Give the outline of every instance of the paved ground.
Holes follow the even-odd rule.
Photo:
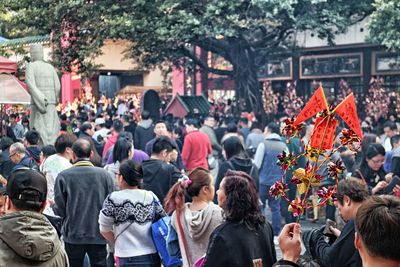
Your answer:
[[[319,221],[315,223],[309,220],[300,220],[300,223],[302,227],[302,231],[311,230],[309,229],[315,228],[319,228],[324,224],[322,219],[319,220]],[[277,257],[278,260],[282,258],[281,252],[279,248],[278,239],[278,237],[275,237],[274,240]],[[302,252],[303,254],[305,250],[303,246],[303,252]],[[268,219],[268,214],[267,217]]]

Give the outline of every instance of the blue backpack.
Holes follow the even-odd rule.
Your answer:
[[[166,216],[161,218],[152,224],[152,233],[153,241],[161,258],[163,266],[166,267],[172,267],[181,266],[183,261],[179,258],[174,256],[170,256],[167,249],[167,239],[169,231],[169,227],[171,218],[168,216]]]

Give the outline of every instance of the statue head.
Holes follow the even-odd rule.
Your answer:
[[[44,57],[43,48],[41,44],[35,44],[30,47],[30,54],[32,62],[42,60],[44,60]]]

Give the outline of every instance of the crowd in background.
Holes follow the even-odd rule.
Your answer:
[[[61,129],[55,144],[43,146],[38,132],[29,129],[28,113],[12,113],[3,119],[1,140],[0,171],[4,185],[2,193],[10,189],[6,181],[21,180],[24,175],[40,181],[34,171],[44,176],[47,187],[44,200],[41,193],[39,200],[47,203],[46,207],[29,209],[43,212],[62,238],[70,265],[116,266],[160,266],[161,262],[151,236],[151,225],[158,218],[170,215],[170,232],[168,236],[168,251],[172,255],[183,259],[183,266],[194,266],[198,258],[203,260],[203,266],[252,266],[273,266],[294,266],[299,256],[284,258],[295,250],[287,248],[300,231],[295,218],[288,210],[288,203],[269,196],[269,190],[282,176],[282,170],[276,163],[277,156],[284,151],[302,154],[311,137],[313,126],[312,121],[303,128],[302,139],[294,138],[289,142],[281,134],[285,114],[268,123],[241,117],[234,117],[225,111],[208,114],[193,114],[184,118],[177,118],[168,113],[156,121],[147,110],[139,112],[134,97],[112,101],[102,98],[95,105],[93,101],[77,101],[59,110]],[[325,242],[325,236],[315,231],[303,235],[303,241],[311,257],[324,266],[360,266],[363,248],[354,246],[355,217],[368,215],[356,213],[371,195],[399,195],[400,187],[393,182],[400,176],[400,145],[399,122],[389,120],[380,125],[374,125],[368,117],[361,123],[364,137],[356,154],[344,147],[331,156],[335,160],[341,159],[345,166],[334,205],[326,205],[326,218],[321,218],[319,209],[314,209],[310,218],[314,221],[329,219],[336,222],[341,216],[347,223],[344,229],[337,226],[329,228],[333,236],[329,244]],[[286,175],[290,201],[296,197],[296,185],[290,183],[293,173],[289,171]],[[274,240],[279,234],[284,260],[277,263]],[[325,177],[321,182],[322,186],[333,185],[326,168],[321,168],[318,173]],[[398,201],[382,199],[368,205],[387,205],[387,201]],[[21,181],[18,188],[20,197],[26,189]],[[36,189],[27,195],[27,199],[36,199]],[[305,167],[306,159],[301,157],[298,162],[299,167]],[[398,256],[389,255],[389,260],[399,261]],[[315,191],[308,201],[316,201]],[[290,232],[290,242],[284,242]],[[335,147],[339,142],[340,126]],[[24,263],[30,258],[21,256]],[[0,203],[2,214],[5,203]]]

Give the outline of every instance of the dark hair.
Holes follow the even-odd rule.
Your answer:
[[[150,117],[150,112],[146,110],[143,110],[141,114],[142,121],[143,120],[148,120]]]
[[[180,136],[178,137],[183,137],[183,133],[181,128],[180,127],[176,127],[174,128],[173,129],[173,133],[174,133],[178,135]]]
[[[270,122],[267,126],[267,127],[271,133],[280,134],[280,129],[278,124],[274,122]]]
[[[395,123],[391,121],[386,121],[383,126],[383,130],[385,128],[389,128],[389,129],[394,131],[398,129],[397,128],[396,123]]]
[[[370,144],[375,143],[376,143],[376,141],[377,135],[370,133],[368,133],[363,136],[363,139],[361,143],[361,149],[362,153],[365,153]]]
[[[126,122],[129,122],[131,117],[132,116],[126,115],[122,115],[121,118],[122,119]]]
[[[191,118],[189,119],[187,119],[185,123],[185,125],[189,125],[193,126],[197,128],[199,127],[199,123],[197,119]]]
[[[254,121],[253,123],[252,121],[251,130],[255,129],[259,129],[262,130],[262,126],[261,122],[257,121]]]
[[[121,164],[119,168],[119,171],[125,182],[130,186],[139,186],[143,177],[143,170],[141,166],[133,161],[134,160],[126,160],[121,163]]]
[[[39,133],[35,130],[31,130],[27,132],[26,131],[25,137],[26,141],[31,145],[37,145],[39,141],[40,137]]]
[[[85,132],[89,129],[92,129],[93,128],[91,123],[89,122],[85,122],[81,125],[80,130],[80,131],[84,133]]]
[[[91,152],[91,146],[90,142],[86,139],[82,138],[78,138],[74,143],[73,142],[72,149],[75,154],[77,158],[90,158]]]
[[[374,256],[389,259],[393,261],[400,261],[400,254],[398,251],[398,245],[400,242],[400,200],[393,196],[389,196],[373,196],[367,200],[363,204],[357,211],[355,223],[356,225],[356,230],[367,250]]]
[[[365,153],[365,160],[367,159],[371,159],[376,156],[378,155],[382,155],[385,156],[385,151],[384,147],[380,144],[376,143],[373,143],[369,145]]]
[[[167,150],[167,152],[171,152],[173,149],[177,149],[173,142],[172,142],[170,138],[164,136],[160,136],[162,137],[157,138],[154,143],[152,149],[152,154],[158,154],[162,152],[163,150]]]
[[[129,153],[132,149],[133,148],[133,144],[132,139],[125,137],[119,137],[114,146],[113,151],[113,162],[116,163],[117,161],[121,162],[126,159],[128,159]]]
[[[160,124],[164,124],[166,128],[167,126],[167,122],[163,120],[159,120],[153,124],[155,125]]]
[[[42,152],[44,157],[46,158],[52,155],[57,153],[57,152],[54,146],[52,145],[47,145],[43,147],[42,146],[41,152]]]
[[[237,133],[238,131],[237,124],[233,122],[229,122],[227,125],[227,132],[230,133]]]
[[[64,122],[60,123],[60,130],[63,131],[67,131],[68,127],[69,126],[65,123]]]
[[[23,116],[21,120],[22,123],[29,123],[29,120],[27,116]]]
[[[261,212],[258,200],[258,195],[256,186],[253,179],[245,172],[228,170],[225,175],[223,185],[226,196],[226,200],[223,208],[225,215],[227,221],[242,222],[250,229],[260,229],[265,222],[265,219]]]
[[[112,126],[115,132],[119,133],[123,131],[124,127],[123,129],[123,125],[121,121],[117,119],[113,121],[113,125]]]
[[[61,154],[64,153],[67,147],[71,148],[74,143],[77,139],[76,135],[75,135],[71,133],[64,133],[60,135],[56,138],[55,145],[56,152]]]
[[[235,156],[240,156],[244,158],[247,158],[247,155],[241,142],[239,138],[235,136],[234,136],[227,138],[222,144],[223,149],[224,149],[227,160],[228,160]]]
[[[3,151],[7,149],[14,143],[12,139],[8,137],[2,137],[0,143],[0,149]]]
[[[194,197],[199,195],[201,189],[205,186],[210,186],[212,181],[211,175],[210,171],[199,167],[194,169],[189,173],[188,177],[191,182],[186,187],[181,181],[177,181],[169,191],[165,199],[164,203],[165,211],[169,214],[176,210],[181,210],[184,208],[185,198],[185,194],[191,197]]]
[[[352,201],[360,203],[367,199],[369,195],[368,190],[364,182],[360,179],[355,178],[351,177],[351,178],[343,180],[340,181],[337,188],[336,197],[336,198],[342,206],[343,202],[344,196],[348,196]]]
[[[11,118],[16,119],[17,118],[16,114],[12,113],[14,114],[10,114],[9,116],[10,120]]]
[[[394,147],[394,145],[399,143],[400,141],[400,134],[398,134],[393,136],[392,136],[390,140],[391,146]]]

